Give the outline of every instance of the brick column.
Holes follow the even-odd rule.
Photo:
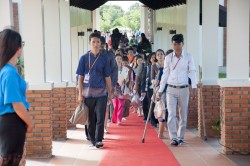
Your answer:
[[[198,98],[193,98],[193,94],[192,96],[191,93],[190,93],[189,104],[188,113],[187,128],[194,128],[194,127],[196,128],[198,124]],[[192,89],[190,87],[190,92],[191,92]]]
[[[66,88],[54,88],[52,91],[52,121],[53,135],[53,139],[56,140],[65,140],[66,138],[67,133],[66,116]]]
[[[76,92],[76,87],[67,87],[66,90],[66,100],[67,116],[67,121],[66,119],[67,124],[67,128],[75,127],[75,125],[71,124],[69,121],[70,118],[74,111],[75,111],[77,99],[76,101],[76,96],[77,90]]]
[[[33,119],[34,123],[34,128],[32,133],[28,133],[27,136],[26,143],[27,157],[42,158],[46,158],[51,157],[52,153],[52,126],[51,121],[52,123],[51,104],[51,90],[28,90],[27,93],[27,99],[30,104],[30,112],[29,112]]]
[[[205,118],[206,134],[208,136],[219,136],[220,134],[220,132],[213,129],[212,130],[212,126],[216,126],[216,122],[219,118],[220,120],[220,86],[212,85],[206,85],[202,86],[202,92],[203,96],[201,96],[201,87],[198,88],[198,133],[199,137],[203,137],[204,135],[204,131],[202,113],[202,101],[201,97],[203,97],[203,105]]]
[[[243,152],[250,153],[250,97],[250,87],[222,87],[221,90],[222,111],[221,126],[221,143],[225,146],[229,147],[234,150],[237,151]],[[232,152],[229,148],[222,147],[222,149],[223,153],[228,154],[232,154]]]

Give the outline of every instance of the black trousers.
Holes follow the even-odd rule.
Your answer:
[[[89,137],[92,143],[94,144],[97,142],[102,142],[103,137],[104,133],[104,125],[105,115],[107,102],[107,98],[105,95],[104,97],[90,98],[85,98],[85,103],[86,105],[89,109],[89,120],[88,131]]]
[[[152,103],[152,109],[151,107],[152,110],[150,116],[151,125],[153,126],[157,126],[158,121],[155,117],[154,114],[154,110],[153,112],[155,105],[155,103]],[[150,87],[147,93],[148,101],[149,105],[147,106],[150,107],[151,99],[153,95],[153,89],[150,89]]]
[[[26,129],[27,131],[26,125],[20,117],[15,113],[10,113],[8,114],[0,115],[0,155],[2,156],[3,160],[3,166],[10,166],[8,165],[14,166],[18,166],[20,161],[22,157],[24,145],[26,134]]]

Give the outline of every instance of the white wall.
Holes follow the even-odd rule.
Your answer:
[[[0,31],[6,27],[8,26],[12,26],[14,25],[13,20],[13,13],[12,0],[0,0],[0,21],[1,19],[0,24]]]

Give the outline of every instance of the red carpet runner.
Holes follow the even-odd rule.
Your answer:
[[[141,117],[137,117],[138,114],[130,113],[128,119],[122,122],[120,126],[110,123],[109,130],[109,134],[105,134],[104,147],[103,151],[104,155],[100,161],[100,166],[161,166],[178,166],[180,165],[171,152],[163,142],[158,138],[156,133],[149,123],[145,139],[145,143],[141,143],[145,123],[143,122]]]

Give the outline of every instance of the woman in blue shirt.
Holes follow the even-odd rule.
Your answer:
[[[26,132],[31,132],[33,127],[33,123],[27,111],[29,105],[26,100],[26,83],[19,75],[15,66],[17,58],[21,56],[23,43],[20,34],[10,29],[7,29],[0,32],[0,125],[0,165],[7,166],[7,165],[18,166],[20,161],[22,157],[24,145],[25,140]]]

